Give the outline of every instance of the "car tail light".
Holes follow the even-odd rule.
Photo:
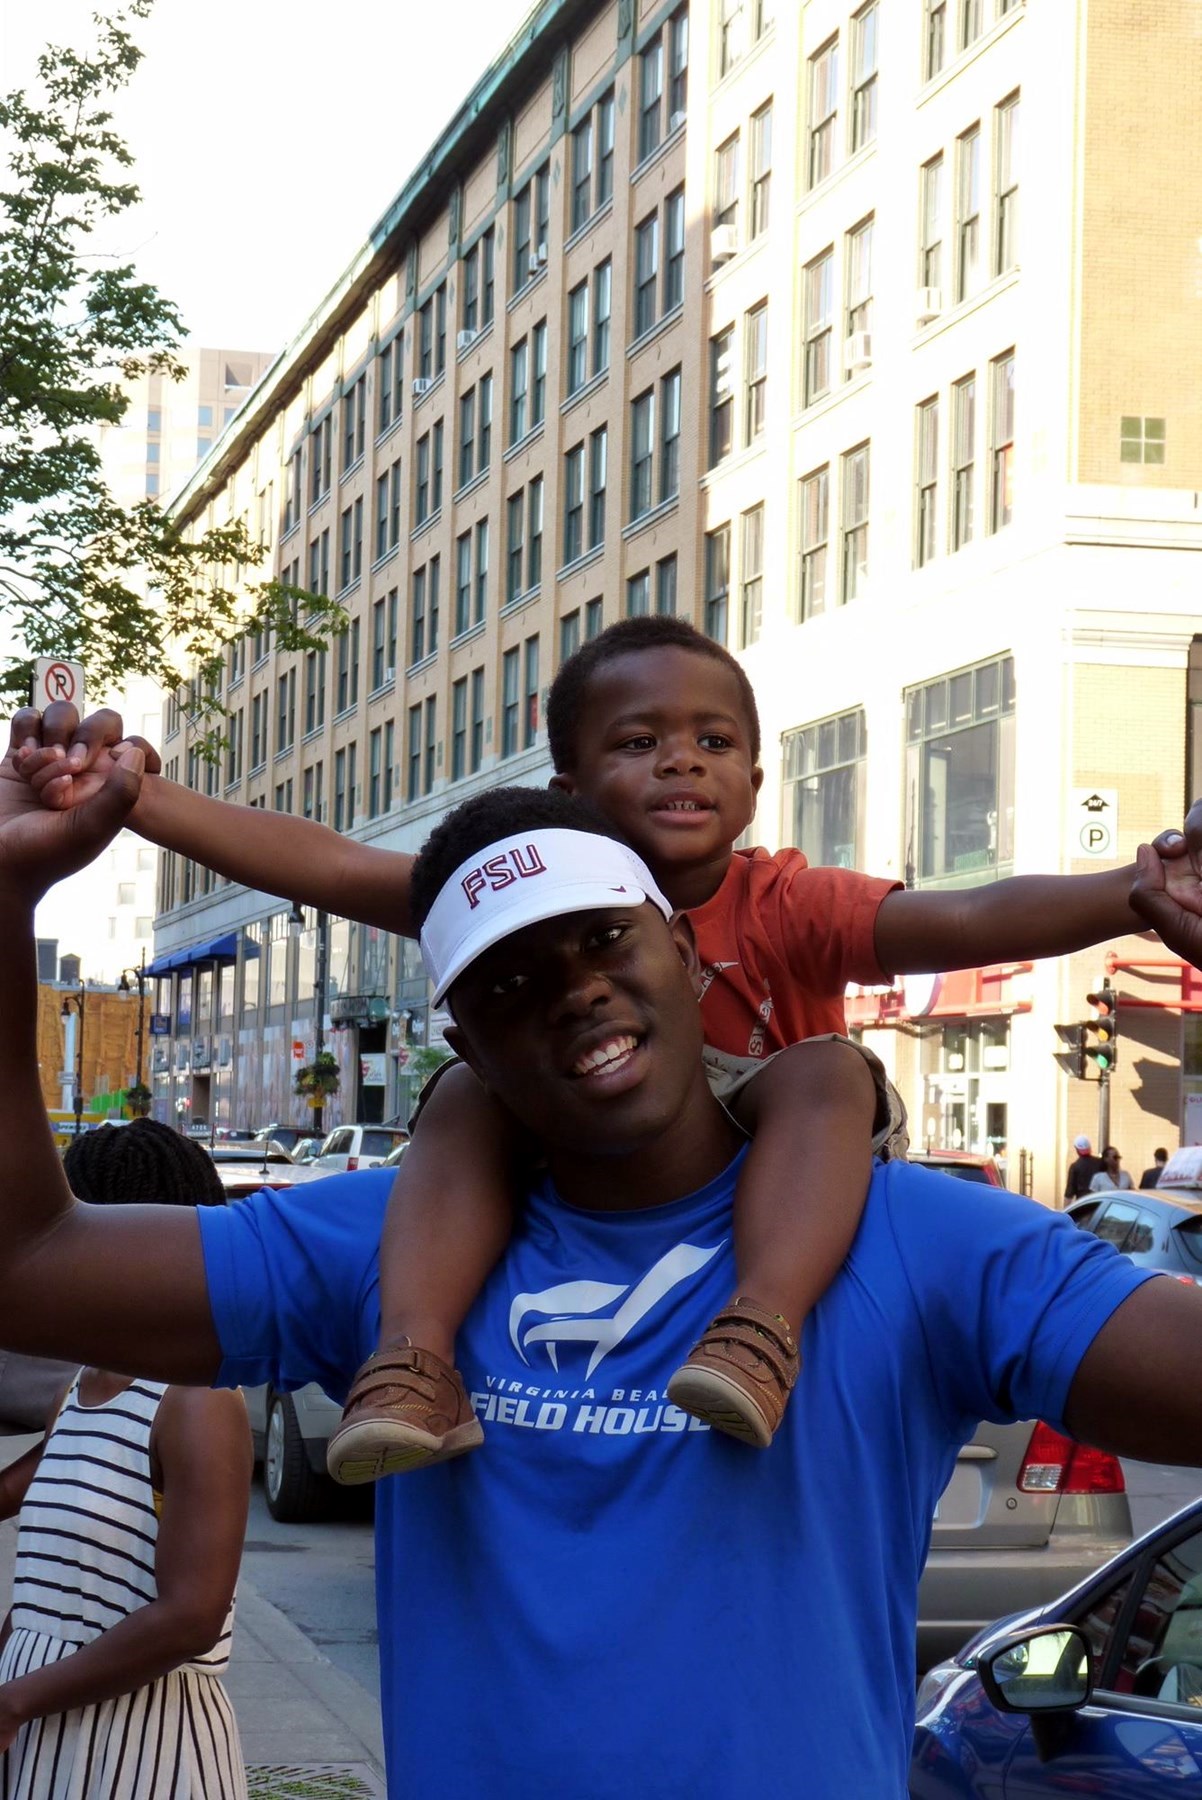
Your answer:
[[[347,1172],[353,1172],[357,1170],[359,1166],[359,1159],[357,1155],[348,1156],[346,1167]]]
[[[1118,1493],[1125,1491],[1124,1477],[1118,1459],[1106,1452],[1075,1442],[1041,1421],[1032,1433],[1017,1483],[1020,1493],[1087,1494]]]

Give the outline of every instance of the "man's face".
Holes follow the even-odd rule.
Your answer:
[[[664,646],[617,656],[602,665],[588,681],[576,735],[575,768],[556,780],[600,809],[665,880],[675,868],[695,868],[728,853],[753,816],[762,773],[752,757],[750,727],[738,682],[733,672],[708,655],[680,647]]]
[[[668,923],[652,903],[569,914],[523,928],[485,951],[455,982],[448,997],[457,1024],[447,1037],[509,1110],[549,1148],[591,1156],[628,1154],[655,1140],[692,1104],[709,1099],[700,1059],[702,1040],[691,935],[685,922]]]

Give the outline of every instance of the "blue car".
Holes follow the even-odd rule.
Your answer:
[[[930,1670],[918,1690],[916,1734],[909,1783],[911,1800],[1029,1800],[1077,1795],[1107,1800],[1202,1800],[1202,1505],[1200,1500],[1144,1537],[1056,1603],[1002,1621],[978,1634],[960,1653]]]

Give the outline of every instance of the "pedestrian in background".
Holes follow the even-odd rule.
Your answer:
[[[1146,1169],[1141,1176],[1139,1186],[1141,1190],[1157,1188],[1168,1158],[1168,1151],[1164,1148],[1158,1148],[1153,1151],[1154,1162],[1153,1166]]]
[[[1073,1140],[1073,1147],[1076,1153],[1075,1159],[1070,1163],[1064,1195],[1065,1200],[1079,1199],[1091,1191],[1091,1184],[1094,1176],[1102,1172],[1104,1167],[1103,1159],[1092,1154],[1090,1138],[1081,1134]]]
[[[1130,1175],[1121,1168],[1121,1155],[1114,1146],[1105,1146],[1102,1155],[1102,1169],[1091,1178],[1088,1192],[1099,1193],[1116,1189],[1131,1190],[1133,1185]]]
[[[221,1678],[229,1659],[234,1593],[245,1529],[253,1454],[241,1392],[177,1387],[88,1366],[77,1372],[52,1406],[45,1440],[0,1474],[0,1519],[20,1513],[12,1607],[0,1631],[0,1794],[7,1800],[246,1800],[246,1778],[236,1724]],[[69,1183],[78,1197],[103,1205],[149,1200],[180,1205],[221,1205],[225,1195],[206,1151],[160,1123],[141,1118],[121,1128],[108,1126],[73,1141],[64,1158]]]

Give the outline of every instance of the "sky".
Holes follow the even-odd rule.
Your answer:
[[[156,0],[151,17],[132,29],[146,55],[130,87],[115,99],[115,124],[133,153],[143,204],[120,220],[104,251],[130,261],[180,307],[193,341],[202,345],[261,350],[283,348],[334,282],[477,78],[522,26],[533,0],[293,0]],[[34,85],[37,55],[46,42],[88,43],[91,12],[106,9],[102,0],[0,0],[0,90]]]
[[[153,14],[133,30],[146,55],[132,83],[114,102],[115,127],[132,150],[143,203],[118,221],[100,250],[135,266],[179,307],[194,343],[204,346],[276,352],[288,343],[341,273],[476,80],[523,25],[533,0],[336,0],[156,0]],[[0,92],[35,85],[37,56],[46,42],[91,42],[90,16],[104,0],[0,0]],[[102,873],[89,871],[55,891],[38,911],[38,931],[80,951],[80,919],[110,908]]]

